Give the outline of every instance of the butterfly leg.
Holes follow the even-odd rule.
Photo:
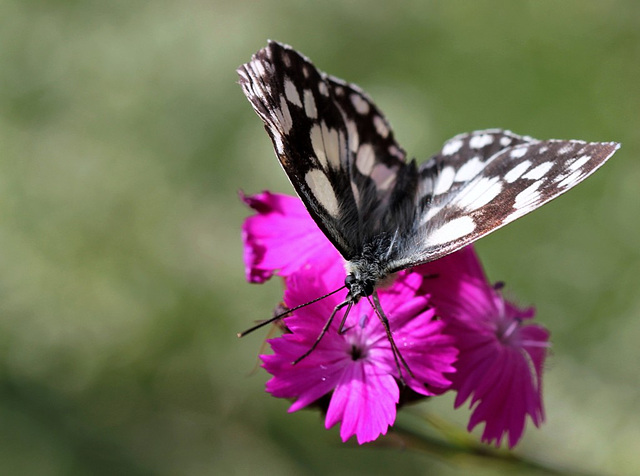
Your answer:
[[[349,310],[353,302],[349,301],[344,301],[336,306],[329,317],[316,340],[313,344],[305,353],[295,360],[293,361],[293,365],[298,363],[309,355],[310,355],[320,342],[322,338],[325,334],[329,328],[337,312],[349,304]]]
[[[353,304],[353,302],[350,302],[344,314],[340,325],[338,329],[338,334],[342,335],[349,331],[353,326],[345,327],[345,324]]]
[[[391,346],[394,359],[398,372],[400,381],[404,385],[405,383],[402,375],[401,366],[404,367],[411,377],[416,378],[405,360],[396,344],[389,326],[389,321],[384,312],[380,304],[377,292],[372,293],[373,299],[373,303],[369,297],[367,298],[384,327],[386,334]]]

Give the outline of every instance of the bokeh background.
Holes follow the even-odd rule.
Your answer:
[[[545,377],[547,422],[540,430],[530,427],[515,453],[559,467],[599,474],[632,474],[640,471],[640,245],[640,3],[634,0],[426,1],[389,2],[329,1],[34,1],[1,1],[0,7],[0,473],[37,475],[383,474],[401,470],[413,474],[491,474],[498,470],[475,461],[446,459],[407,448],[341,445],[336,429],[327,432],[316,412],[285,413],[289,403],[264,394],[265,371],[255,368],[266,330],[238,341],[234,333],[269,315],[282,290],[278,282],[257,286],[245,284],[239,228],[248,213],[236,197],[239,188],[253,194],[264,189],[292,193],[261,124],[236,83],[235,68],[271,38],[292,44],[327,72],[360,84],[383,109],[408,153],[424,160],[456,133],[498,126],[536,137],[621,141],[623,146],[610,163],[581,186],[541,210],[480,241],[477,248],[492,280],[505,280],[511,297],[538,308],[538,320],[551,330],[554,342]],[[412,425],[426,412],[465,426],[467,410],[451,411],[452,398],[447,396],[403,412],[401,420]]]

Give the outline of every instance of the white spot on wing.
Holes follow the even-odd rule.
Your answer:
[[[424,243],[428,246],[433,246],[440,245],[452,242],[469,234],[475,230],[475,223],[471,216],[461,216],[445,223],[438,228],[428,233]]]
[[[329,93],[328,88],[325,82],[321,80],[318,84],[318,89],[320,93],[321,94],[326,97],[330,96],[329,95]]]
[[[356,165],[358,169],[363,175],[368,176],[370,175],[374,165],[375,157],[373,147],[369,144],[364,143],[360,146],[357,153],[356,160]]]
[[[476,210],[490,202],[499,195],[502,190],[502,183],[499,177],[493,177],[491,178],[483,177],[473,183],[469,188],[456,202],[457,205],[470,211]]]
[[[418,194],[420,198],[426,197],[428,195],[432,195],[434,182],[432,178],[433,177],[425,177],[419,184],[419,194]]]
[[[476,156],[464,163],[458,170],[455,175],[455,182],[462,182],[470,180],[473,178],[483,169],[484,165],[480,157]]]
[[[392,155],[396,157],[401,159],[404,157],[402,152],[401,151],[398,147],[394,145],[390,145],[388,148],[388,152]]]
[[[506,136],[502,136],[500,139],[500,145],[504,147],[508,146],[512,141],[512,139]]]
[[[386,138],[389,134],[390,131],[388,126],[383,118],[377,115],[373,118],[374,127],[375,125],[376,130],[381,137]]]
[[[352,93],[350,96],[351,103],[352,103],[355,109],[359,114],[364,115],[369,114],[370,106],[368,102],[358,94]]]
[[[582,170],[576,170],[566,177],[561,181],[558,184],[559,187],[563,187],[572,186],[576,184],[579,180],[582,174]]]
[[[542,180],[538,180],[519,193],[518,194],[515,199],[514,208],[519,209],[524,207],[529,206],[539,200],[540,196],[538,189],[544,181]]]
[[[437,178],[434,191],[434,195],[442,194],[448,191],[453,183],[455,175],[455,170],[452,166],[447,166],[442,169]]]
[[[438,213],[442,210],[443,207],[432,206],[429,209],[422,219],[421,221],[421,225],[425,224],[430,220]]]
[[[339,207],[337,198],[328,179],[322,170],[318,169],[310,169],[305,176],[305,180],[311,191],[322,207],[331,215],[335,217],[338,215]]]
[[[442,150],[442,154],[447,156],[452,155],[459,151],[463,144],[463,141],[459,139],[455,139],[455,140],[448,141],[444,146]]]
[[[341,166],[340,155],[341,145],[344,145],[345,138],[342,132],[336,129],[329,128],[324,121],[321,121],[318,135],[317,125],[312,128],[312,145],[319,158],[326,166],[327,164],[337,169]],[[320,159],[320,154],[324,154],[325,158],[324,159]]]
[[[276,150],[279,155],[283,155],[284,153],[284,145],[282,140],[282,136],[276,130],[276,133],[273,133],[272,136],[275,144]]]
[[[569,167],[570,171],[575,171],[579,169],[585,165],[590,159],[591,161],[591,156],[589,155],[583,155],[572,163]]]
[[[304,105],[305,111],[308,117],[312,119],[317,119],[317,110],[314,97],[312,91],[308,89],[304,89],[303,93],[304,95]]]
[[[357,207],[360,208],[360,192],[357,186],[354,182],[351,182],[351,187],[355,202]]]
[[[288,100],[293,104],[297,106],[302,108],[302,103],[300,97],[296,88],[293,82],[287,77],[285,77],[284,82],[284,86],[285,94]]]
[[[264,66],[262,62],[260,61],[254,61],[250,64],[256,74],[256,77],[262,77],[266,75],[266,71]]]
[[[326,124],[323,121],[322,125],[325,147],[327,158],[331,166],[337,169],[341,167],[341,155],[340,157],[341,144],[344,145],[345,139],[342,131],[327,128]]]
[[[525,160],[512,169],[504,175],[504,180],[510,183],[514,182],[523,175],[530,166],[532,162]]]
[[[280,98],[280,108],[275,110],[276,119],[282,128],[282,131],[287,134],[291,131],[293,124],[290,112],[285,98],[282,95]]]
[[[557,154],[561,155],[566,154],[574,150],[574,144],[570,142],[566,144],[558,150]]]
[[[479,149],[488,145],[492,143],[494,139],[492,135],[486,134],[480,134],[482,135],[473,136],[469,142],[469,146],[474,149]]]
[[[348,139],[349,145],[349,149],[352,153],[356,153],[358,149],[359,145],[359,136],[356,123],[353,121],[347,118],[345,122],[347,129]]]
[[[312,126],[310,133],[311,144],[316,156],[322,165],[325,169],[328,167],[328,163],[324,148],[323,137],[321,126],[317,124]]]
[[[282,54],[282,59],[286,67],[290,68],[291,66],[291,60],[288,53],[284,52]]]
[[[524,175],[522,177],[526,179],[538,180],[545,176],[549,170],[553,167],[554,163],[550,161],[548,162],[544,162],[532,169]]]
[[[528,150],[528,146],[521,146],[514,148],[510,153],[510,157],[513,158],[520,158],[524,156],[527,152]]]

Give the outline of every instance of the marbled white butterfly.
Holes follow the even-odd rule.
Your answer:
[[[346,299],[331,315],[365,297],[370,300],[384,324],[393,348],[397,352],[386,319],[377,299],[376,284],[394,272],[440,258],[461,248],[552,200],[579,183],[601,166],[620,147],[616,142],[592,143],[576,140],[538,140],[496,128],[459,135],[447,141],[440,152],[419,166],[413,160],[405,161],[405,152],[396,142],[389,124],[373,102],[359,87],[321,72],[305,57],[288,46],[270,40],[267,46],[256,53],[249,62],[238,69],[241,87],[269,133],[280,163],[315,222],[346,260]]]

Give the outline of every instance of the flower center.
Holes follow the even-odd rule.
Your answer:
[[[496,333],[497,338],[504,344],[512,345],[517,343],[519,337],[519,333],[520,323],[517,319],[507,319],[503,317],[498,323],[498,327]]]
[[[356,361],[362,359],[366,356],[366,349],[363,347],[357,344],[352,344],[350,350],[350,355],[353,361]]]
[[[347,333],[345,335],[345,351],[352,361],[366,360],[369,356],[369,351],[371,347],[371,342],[368,334],[365,329],[369,316],[365,313],[360,316],[358,323],[349,328]]]

